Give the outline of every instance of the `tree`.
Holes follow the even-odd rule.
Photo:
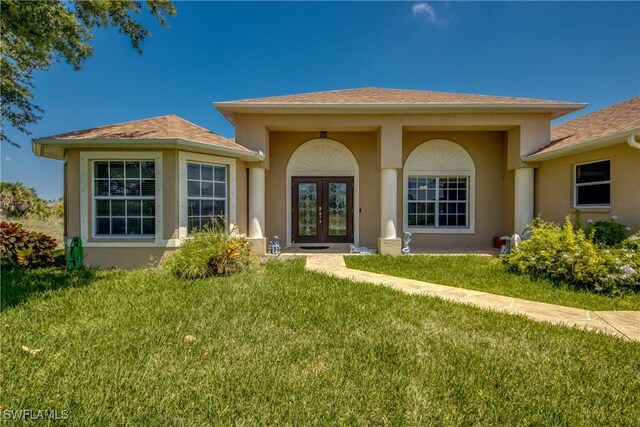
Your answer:
[[[19,218],[27,215],[38,206],[44,204],[42,200],[37,195],[34,189],[26,187],[21,183],[0,182],[0,212],[4,218]]]
[[[76,70],[80,69],[84,61],[93,54],[92,42],[94,29],[114,27],[130,38],[132,47],[141,54],[140,44],[151,33],[134,18],[144,10],[144,3],[140,1],[101,0],[95,1],[74,0],[70,2],[59,0],[37,1],[1,0],[0,5],[0,93],[2,124],[0,131],[0,140],[18,146],[5,135],[4,126],[5,120],[22,133],[29,134],[27,126],[38,121],[44,111],[33,103],[33,72],[40,70],[48,70],[51,65],[64,61]],[[167,16],[175,16],[176,12],[171,0],[146,0],[146,8],[163,26],[167,27]]]

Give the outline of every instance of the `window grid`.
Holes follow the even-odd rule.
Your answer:
[[[215,165],[203,163],[197,163],[189,162],[187,165],[187,183],[188,225],[187,230],[189,234],[195,229],[200,230],[206,226],[213,227],[214,223],[223,224],[224,220],[227,216],[227,167],[222,165]]]
[[[575,165],[574,182],[575,180],[574,201],[575,207],[608,207],[610,204],[610,160],[599,161],[580,164]]]
[[[96,236],[155,236],[155,162],[151,160],[111,160],[109,161],[94,161],[94,228]]]
[[[457,228],[468,227],[467,221],[468,215],[467,209],[468,203],[468,177],[408,177],[408,226],[413,227],[429,227],[433,228],[448,227],[453,227]]]

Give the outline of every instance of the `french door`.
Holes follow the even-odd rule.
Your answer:
[[[353,177],[292,177],[292,240],[298,243],[346,243],[353,242]]]

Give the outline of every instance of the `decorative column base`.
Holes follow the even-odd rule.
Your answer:
[[[402,247],[402,239],[400,238],[386,239],[388,238],[378,238],[377,245],[378,253],[382,254],[395,255],[400,255]]]
[[[267,245],[266,238],[262,237],[263,238],[249,238],[247,239],[250,246],[251,254],[254,255],[261,256],[266,254]]]

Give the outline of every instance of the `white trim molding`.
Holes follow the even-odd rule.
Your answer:
[[[467,151],[460,145],[452,141],[440,139],[435,139],[424,142],[416,147],[409,155],[405,161],[403,172],[403,229],[412,233],[423,234],[475,234],[475,166],[473,160]],[[408,180],[410,176],[425,177],[468,177],[468,196],[467,201],[468,227],[408,227]]]
[[[228,205],[228,214],[227,223],[229,231],[233,231],[237,225],[236,202],[237,197],[236,188],[236,159],[196,153],[180,151],[178,161],[179,161],[178,186],[178,207],[179,211],[178,215],[179,239],[185,239],[188,235],[188,216],[187,207],[188,203],[187,180],[187,164],[189,161],[214,165],[223,165],[227,166],[228,174],[228,187],[227,191]]]
[[[352,152],[343,144],[334,140],[322,138],[308,141],[299,146],[292,154],[287,164],[286,171],[286,244],[290,246],[292,237],[292,177],[304,176],[311,177],[354,177],[353,208],[354,245],[359,245],[359,214],[360,210],[359,197],[359,167],[356,159]]]
[[[168,246],[168,241],[163,239],[163,194],[162,151],[113,152],[105,151],[81,151],[80,156],[80,226],[82,243],[84,247],[164,247]],[[155,160],[155,239],[144,236],[129,237],[123,236],[95,236],[95,218],[89,218],[89,203],[93,204],[93,194],[94,170],[90,166],[94,160]],[[91,232],[89,226],[91,222],[93,226]],[[90,242],[89,238],[99,240]],[[124,242],[119,240],[130,240]],[[113,242],[108,240],[118,240]]]

